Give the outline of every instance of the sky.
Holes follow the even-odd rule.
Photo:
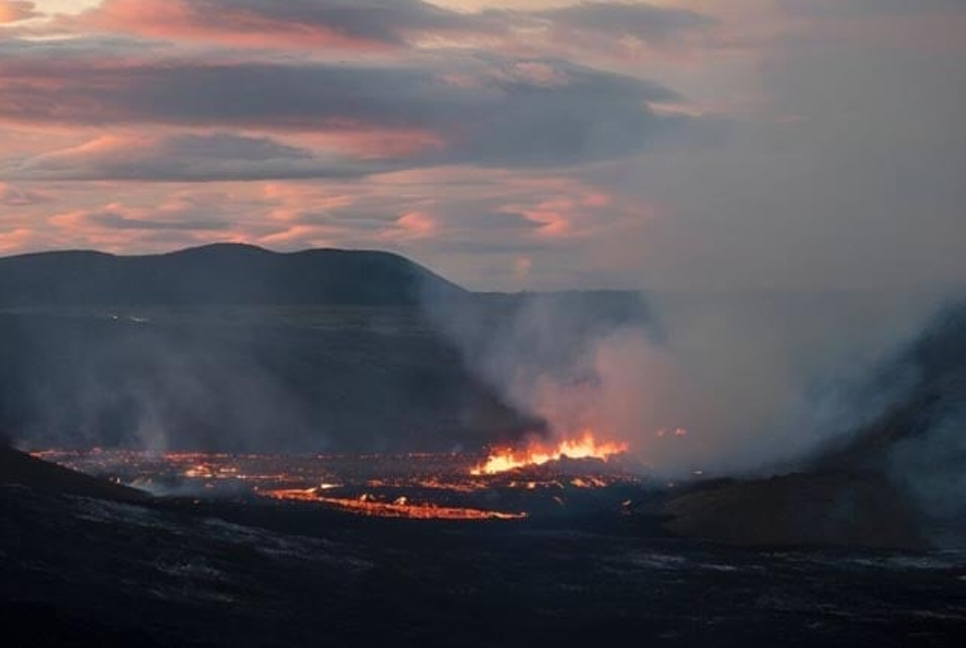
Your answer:
[[[653,0],[647,2],[533,0],[0,0],[0,255],[81,247],[128,254],[161,252],[214,242],[244,242],[286,252],[316,246],[396,250],[473,289],[644,288],[665,291],[744,291],[943,290],[962,285],[966,274],[966,184],[961,180],[966,163],[966,0]]]

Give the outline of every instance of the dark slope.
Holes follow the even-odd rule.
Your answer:
[[[476,447],[523,426],[524,422],[466,369],[457,353],[409,312],[389,308],[326,310],[250,309],[216,317],[182,311],[138,321],[122,315],[0,314],[0,426],[15,440],[43,446],[89,447],[94,446],[272,452],[450,450],[457,446]]]
[[[882,470],[887,469],[898,449],[911,448],[918,444],[928,444],[934,439],[937,429],[948,423],[966,423],[966,303],[946,309],[912,345],[886,366],[870,388],[878,393],[893,395],[893,400],[878,418],[852,434],[841,436],[844,440],[823,449],[812,461],[816,468]],[[959,454],[956,459],[962,461],[961,467],[966,469],[966,456]]]
[[[287,305],[324,304],[355,305],[410,305],[418,303],[423,292],[447,296],[462,294],[460,288],[403,257],[385,252],[324,249],[282,254],[246,245],[218,244],[166,254],[143,256],[119,256],[87,251],[52,252],[0,258],[0,308],[45,306],[282,304]]]
[[[665,528],[679,535],[707,539],[730,545],[768,547],[834,546],[843,547],[922,549],[929,545],[919,526],[918,515],[906,496],[887,479],[877,474],[815,472],[792,474],[758,480],[730,480],[702,485],[665,503],[662,512],[672,517]]]
[[[142,501],[148,498],[148,495],[138,490],[114,484],[46,462],[0,444],[0,485],[15,485],[24,486],[33,490],[53,494],[64,494],[127,502]]]
[[[447,297],[465,295],[462,289],[395,254],[321,249],[282,255],[250,246],[224,244],[153,256],[122,257],[92,252],[53,252],[0,259],[0,312],[0,358],[0,427],[21,441],[72,446],[110,445],[264,451],[381,450],[417,448],[450,449],[462,443],[481,443],[496,431],[513,433],[520,420],[468,373],[457,352],[426,327],[417,305],[426,294]]]
[[[232,648],[344,646],[453,647],[601,646],[602,638],[639,638],[644,645],[692,647],[808,646],[835,647],[961,646],[966,627],[961,578],[966,564],[961,554],[906,555],[887,552],[747,552],[654,535],[617,513],[587,525],[578,519],[480,523],[353,518],[325,514],[312,505],[206,500],[152,500],[140,506],[0,485],[0,607],[5,645],[21,648],[54,646]]]
[[[966,472],[966,304],[948,309],[915,342],[884,367],[868,387],[865,398],[886,398],[890,401],[880,416],[860,429],[839,435],[839,441],[822,449],[797,473],[764,480],[735,480],[699,485],[692,491],[668,501],[663,510],[673,517],[667,528],[677,533],[740,545],[821,545],[916,548],[929,544],[961,546],[966,538],[966,483],[961,476]]]

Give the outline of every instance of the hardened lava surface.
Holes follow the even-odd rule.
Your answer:
[[[461,483],[465,490],[441,488],[412,466],[395,476],[386,467],[399,461],[346,459],[355,469],[316,475],[319,459],[214,460],[195,457],[178,462],[177,471],[198,470],[206,477],[170,480],[130,460],[131,475],[113,463],[106,471],[125,483],[148,478],[175,493],[141,502],[123,502],[11,485],[0,486],[0,604],[10,645],[25,646],[508,646],[580,646],[622,643],[681,646],[921,646],[960,645],[966,633],[966,553],[952,552],[734,549],[676,538],[662,531],[662,520],[626,511],[624,500],[645,500],[654,486],[625,479],[615,467],[571,477],[600,483],[563,483],[564,469]],[[471,520],[369,516],[314,501],[324,497],[360,501],[367,492],[372,501],[390,505],[402,496],[445,506],[528,513],[522,518]],[[447,484],[453,481],[435,466],[465,460],[413,459]],[[267,497],[258,493],[280,489],[313,490],[304,500]],[[277,480],[272,464],[292,479]],[[424,482],[425,495],[412,484]]]

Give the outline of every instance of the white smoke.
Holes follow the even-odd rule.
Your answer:
[[[897,394],[867,389],[872,376],[893,353],[922,329],[936,302],[933,298],[859,295],[646,296],[647,316],[643,318],[611,317],[592,293],[576,299],[550,295],[519,295],[520,307],[482,315],[479,308],[431,308],[435,321],[462,350],[469,365],[517,408],[545,420],[552,436],[570,439],[589,427],[603,440],[629,442],[632,455],[657,474],[675,476],[701,470],[705,475],[762,472],[787,466],[836,436],[846,434],[876,416]]]

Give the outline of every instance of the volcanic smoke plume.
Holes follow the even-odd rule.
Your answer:
[[[583,293],[552,295],[525,295],[506,305],[495,320],[475,311],[429,300],[429,309],[436,323],[461,350],[467,363],[512,405],[541,419],[546,426],[532,431],[538,438],[516,440],[517,459],[532,453],[542,457],[563,443],[577,443],[590,430],[596,443],[628,446],[630,455],[656,473],[674,476],[699,471],[716,474],[771,470],[799,459],[837,435],[844,435],[872,419],[907,388],[901,379],[870,388],[875,372],[922,328],[937,302],[926,298],[907,298],[898,309],[896,299],[870,295],[770,295],[693,297]],[[513,464],[512,451],[497,459]]]

